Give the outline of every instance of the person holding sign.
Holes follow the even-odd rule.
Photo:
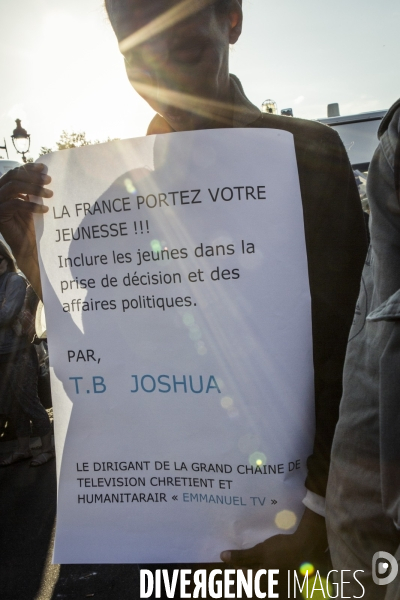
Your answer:
[[[0,412],[8,413],[17,433],[17,449],[4,459],[0,461],[0,467],[5,467],[32,458],[30,443],[31,421],[42,439],[42,452],[31,461],[31,466],[40,466],[46,463],[54,457],[50,420],[38,397],[37,390],[37,357],[36,352],[27,333],[24,329],[17,330],[16,321],[23,310],[31,310],[32,306],[36,307],[36,297],[31,287],[27,293],[25,280],[18,275],[13,259],[6,246],[0,241]],[[29,304],[25,305],[24,300],[29,291]]]
[[[229,46],[239,39],[242,27],[241,0],[106,0],[106,7],[126,63],[127,74],[134,88],[157,113],[148,130],[149,134],[228,128],[250,128],[280,130],[293,135],[301,191],[312,308],[312,319],[316,428],[313,452],[308,461],[307,493],[304,514],[294,534],[274,536],[253,548],[224,550],[221,557],[226,563],[238,567],[295,567],[323,553],[327,545],[324,517],[324,498],[329,466],[330,450],[340,402],[342,371],[347,339],[353,315],[366,248],[366,234],[357,189],[347,156],[336,132],[321,124],[261,113],[246,97],[240,81],[229,73]],[[41,288],[31,215],[35,212],[46,212],[48,208],[31,203],[25,194],[50,198],[52,193],[44,187],[50,180],[39,163],[9,172],[0,182],[0,225],[2,233],[12,247],[21,267],[39,294]]]

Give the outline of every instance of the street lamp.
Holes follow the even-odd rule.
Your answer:
[[[262,104],[261,111],[264,113],[277,114],[277,106],[276,102],[270,99],[266,99]]]
[[[24,155],[29,152],[30,144],[30,136],[25,129],[21,127],[21,119],[16,119],[17,128],[16,126],[11,137],[14,147],[18,154],[22,154],[22,159],[25,164],[27,161]]]

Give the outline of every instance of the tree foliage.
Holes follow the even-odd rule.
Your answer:
[[[91,141],[86,139],[86,132],[72,132],[70,133],[64,130],[61,132],[60,140],[56,143],[58,151],[59,150],[74,148],[99,143],[99,140]]]
[[[80,147],[95,144],[101,143],[101,140],[87,140],[85,132],[68,132],[64,129],[61,134],[58,142],[56,142],[57,150],[61,150]],[[39,154],[39,156],[50,153],[54,151],[54,149],[49,147],[41,147]],[[115,138],[111,139],[109,136],[106,141],[112,141],[119,138]]]
[[[43,146],[40,148],[39,155],[40,156],[53,152],[53,149],[49,147],[45,147]]]

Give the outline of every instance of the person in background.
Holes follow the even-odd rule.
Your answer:
[[[344,147],[335,131],[316,122],[261,113],[248,99],[238,78],[229,73],[229,51],[239,38],[242,30],[242,0],[106,0],[106,8],[125,60],[127,73],[133,87],[157,113],[148,130],[152,134],[220,128],[269,128],[287,131],[293,135],[302,197],[312,310],[316,427],[313,452],[308,461],[307,494],[304,500],[305,510],[297,530],[289,535],[277,535],[250,549],[225,550],[221,556],[227,564],[237,567],[295,568],[314,555],[323,554],[327,546],[324,513],[324,498],[329,466],[331,445],[342,391],[342,372],[347,340],[353,316],[366,249],[366,232],[357,188]],[[40,163],[11,171],[0,180],[0,230],[11,247],[21,268],[40,296],[41,286],[32,213],[46,213],[48,207],[29,202],[30,193],[48,200],[53,193],[45,187],[51,180]]]
[[[4,244],[0,241],[0,413],[8,414],[14,425],[17,435],[17,449],[0,462],[0,466],[8,466],[26,459],[32,458],[30,447],[30,421],[34,424],[36,429],[42,440],[42,452],[31,461],[31,466],[39,466],[49,461],[54,455],[52,444],[51,424],[46,411],[40,403],[37,392],[37,383],[38,371],[37,358],[35,349],[25,335],[17,335],[13,326],[24,304],[26,289],[25,280],[17,273],[13,258]]]
[[[390,575],[396,571],[387,556],[373,566],[373,556],[380,552],[388,552],[400,560],[400,98],[389,110],[378,130],[379,144],[370,165],[367,183],[367,192],[370,208],[371,244],[364,267],[356,313],[350,336],[344,370],[344,387],[339,420],[334,439],[327,497],[327,520],[329,541],[334,569],[362,570],[357,575],[365,588],[364,600],[400,600],[400,579],[397,575],[390,584]],[[346,585],[347,597],[360,595],[360,587],[356,584]],[[384,562],[379,573],[379,562]]]

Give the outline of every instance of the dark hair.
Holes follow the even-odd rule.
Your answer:
[[[216,0],[214,3],[215,8],[218,12],[225,13],[223,12],[228,12],[236,2],[234,1],[236,0]]]
[[[4,257],[6,260],[8,264],[8,270],[13,272],[17,272],[14,260],[6,245],[2,242],[0,240],[0,256]]]
[[[105,0],[105,8],[109,18],[112,23],[121,19],[125,19],[127,16],[127,4],[133,0]],[[242,6],[242,0],[210,0],[210,6],[213,5],[216,11],[220,13],[226,12],[230,10],[232,6],[238,3]],[[125,8],[123,5],[125,2]]]

